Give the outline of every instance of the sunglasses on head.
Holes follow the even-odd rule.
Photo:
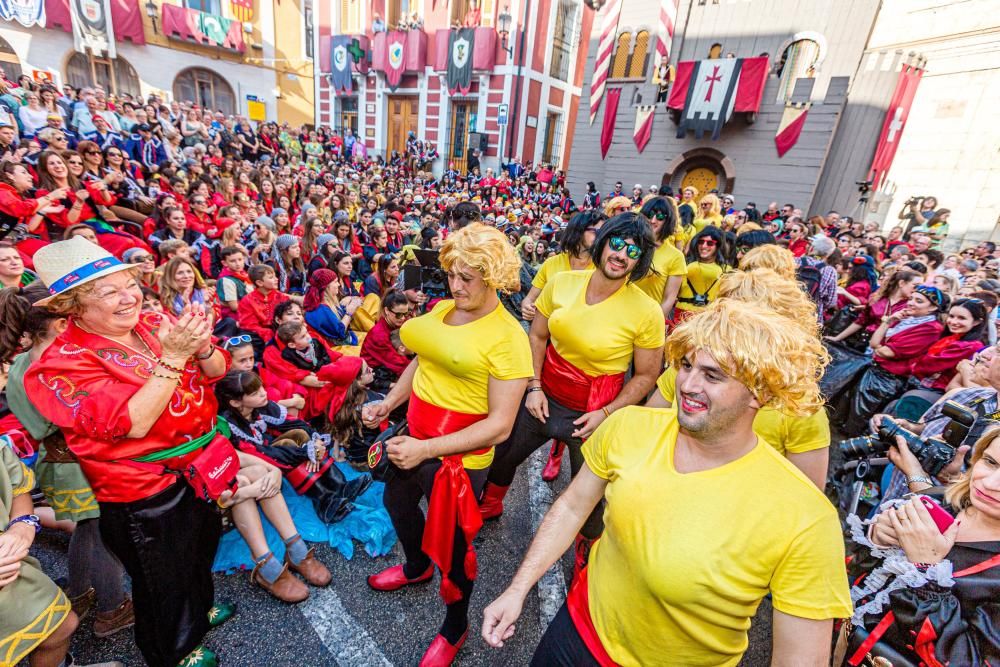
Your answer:
[[[615,253],[625,248],[627,257],[634,260],[638,260],[641,256],[642,252],[639,246],[635,244],[628,243],[619,236],[609,238],[608,245]]]
[[[243,344],[248,344],[252,342],[251,336],[247,335],[242,335],[229,338],[224,342],[224,347],[227,348],[237,346]]]

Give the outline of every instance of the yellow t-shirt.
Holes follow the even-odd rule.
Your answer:
[[[585,300],[587,287],[594,269],[581,271],[570,271],[559,273],[549,280],[536,302],[537,311],[547,318],[551,342],[558,353],[577,368],[591,376],[609,375],[626,371],[631,363],[635,347],[655,349],[664,345],[665,333],[662,312],[658,303],[649,298],[637,285],[627,283],[611,296],[597,304],[588,305]]]
[[[700,232],[707,226],[712,226],[721,227],[724,219],[721,214],[717,214],[704,217],[696,216],[693,221],[693,226],[696,232]]]
[[[769,444],[782,455],[802,453],[830,447],[831,435],[827,412],[822,408],[810,416],[800,417],[786,414],[772,407],[766,406],[759,410],[753,423],[753,430],[761,439]],[[675,401],[676,368],[668,367],[657,380],[657,387],[663,397],[673,405]]]
[[[693,225],[685,226],[679,222],[678,222],[677,226],[673,235],[670,236],[665,240],[676,247],[678,242],[686,249],[696,231]]]
[[[454,300],[440,301],[428,314],[407,321],[399,331],[402,344],[417,354],[418,364],[413,382],[413,392],[421,399],[441,408],[465,413],[484,414],[488,413],[488,379],[492,377],[502,380],[529,378],[534,374],[530,346],[523,327],[499,304],[493,312],[473,322],[458,326],[448,325],[443,320],[454,308]],[[487,454],[464,456],[464,466],[471,469],[486,468],[491,464],[494,452],[491,448]]]
[[[692,288],[699,294],[707,294],[709,303],[717,298],[719,287],[719,279],[726,269],[716,263],[705,263],[696,261],[688,264],[686,278],[682,283],[678,295],[677,308],[682,310],[695,311],[703,310],[705,306],[699,306],[691,302],[685,302],[684,299],[695,299],[695,293]]]
[[[673,276],[686,276],[687,272],[685,257],[668,238],[654,252],[651,271],[642,279],[636,283],[645,293],[658,303],[662,303],[664,296],[664,292],[668,277]]]
[[[550,279],[558,273],[573,270],[570,262],[569,253],[562,252],[545,260],[532,280],[532,286],[541,290]],[[588,269],[593,267],[592,262]]]
[[[679,429],[675,410],[631,406],[613,413],[582,446],[587,466],[607,482],[604,532],[590,554],[588,584],[591,617],[602,643],[611,658],[621,665],[737,665],[748,644],[747,630],[762,598],[770,591],[775,609],[790,615],[815,620],[850,617],[853,610],[844,565],[844,547],[836,510],[810,480],[763,441],[743,457],[715,469],[685,474],[675,472],[673,458]]]

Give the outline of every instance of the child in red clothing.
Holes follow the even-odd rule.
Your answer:
[[[295,383],[265,371],[260,374],[264,380],[268,399],[286,408],[292,417],[297,417],[300,411],[305,405],[306,389]],[[230,338],[223,342],[222,347],[230,353],[232,362],[231,371],[256,372],[254,352],[250,336],[243,335]]]
[[[271,328],[275,307],[279,304],[288,300],[289,296],[279,291],[277,277],[273,269],[266,265],[258,264],[250,267],[248,274],[254,286],[254,290],[245,296],[238,304],[237,316],[239,327],[256,335],[265,343],[271,341],[274,333]]]
[[[313,338],[303,322],[290,321],[279,326],[274,340],[265,349],[264,359],[265,367],[276,375],[298,383],[307,390],[306,403],[301,416],[306,419],[324,415],[331,419],[339,408],[349,387],[354,380],[367,371],[367,365],[362,359],[343,355],[330,349],[321,338]]]

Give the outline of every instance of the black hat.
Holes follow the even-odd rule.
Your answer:
[[[151,129],[149,125],[145,123],[144,123],[137,125],[136,130],[139,131],[144,131],[148,132],[152,130]]]

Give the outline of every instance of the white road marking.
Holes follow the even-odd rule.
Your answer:
[[[298,605],[298,609],[309,622],[326,647],[334,657],[339,665],[354,667],[392,667],[392,664],[381,651],[367,631],[348,613],[336,592],[331,587],[321,588],[310,587],[310,597],[304,602]]]
[[[532,516],[533,534],[537,532],[541,522],[556,497],[548,485],[541,477],[541,473],[547,461],[550,442],[532,454],[528,461],[529,491],[529,505]],[[539,624],[543,634],[566,599],[567,593],[565,579],[560,561],[558,561],[543,574],[537,585],[539,601]],[[563,465],[569,466],[567,452],[563,460]]]

